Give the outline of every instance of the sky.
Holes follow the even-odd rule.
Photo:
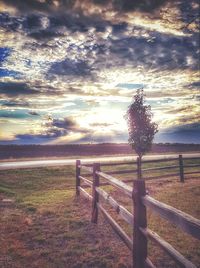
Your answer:
[[[154,142],[173,143],[200,143],[200,85],[199,58],[200,54],[199,39],[199,5],[197,0],[170,0],[68,0],[0,0],[0,144],[58,144],[81,143],[127,142],[128,136],[127,126],[124,116],[137,90],[142,87],[146,95],[146,103],[150,105],[153,115],[152,120],[158,124],[159,131],[156,135]]]

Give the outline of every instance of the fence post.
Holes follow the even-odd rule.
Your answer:
[[[91,222],[93,223],[97,223],[98,219],[98,208],[97,204],[99,200],[99,196],[96,190],[96,187],[100,186],[99,185],[99,175],[96,174],[96,171],[100,171],[100,163],[94,163],[93,166],[93,177],[92,194],[93,197],[92,202],[92,213]]]
[[[183,184],[184,180],[184,172],[183,159],[182,155],[179,155],[179,162],[180,176],[180,182],[182,182]]]
[[[146,192],[145,185],[145,181],[140,179],[140,180],[134,180],[133,197],[134,218],[133,231],[133,259],[134,267],[137,268],[143,268],[145,267],[145,263],[147,256],[147,239],[142,233],[139,228],[145,228],[147,227],[147,223],[146,208],[143,204],[141,198],[143,196],[145,196]]]
[[[80,167],[79,166],[81,165],[81,161],[80,160],[76,160],[76,195],[79,196],[80,194],[79,185],[80,187],[80,177],[79,179],[80,173]]]
[[[141,164],[141,158],[139,157],[137,157],[137,177],[138,179],[142,179],[142,173],[141,166],[142,162]]]

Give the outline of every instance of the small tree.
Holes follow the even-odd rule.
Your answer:
[[[139,89],[134,97],[133,96],[133,101],[130,106],[129,106],[125,116],[128,125],[129,139],[128,138],[129,143],[138,155],[140,164],[141,166],[141,159],[143,155],[151,149],[152,144],[154,136],[158,131],[158,127],[156,123],[152,122],[152,117],[151,106],[149,105],[145,105],[145,101],[144,97],[145,97],[143,89]],[[141,174],[138,176],[141,177]]]

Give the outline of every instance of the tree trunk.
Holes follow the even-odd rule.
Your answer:
[[[142,179],[142,171],[141,166],[142,168],[142,155],[138,155],[137,162],[137,169],[138,179]]]

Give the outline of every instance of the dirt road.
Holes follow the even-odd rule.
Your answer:
[[[64,159],[50,160],[36,160],[20,161],[4,162],[0,162],[0,170],[10,169],[27,168],[33,168],[49,166],[55,166],[74,165],[76,160],[77,159],[66,159],[62,158]],[[107,162],[128,161],[132,161],[136,160],[136,156],[105,156],[105,157],[81,158],[79,159],[84,163],[103,162]],[[152,159],[174,158],[178,157],[178,154],[162,154],[158,155],[148,155],[143,157],[143,159],[149,159],[154,160]],[[200,153],[191,153],[189,154],[183,154],[184,157],[200,157]]]

